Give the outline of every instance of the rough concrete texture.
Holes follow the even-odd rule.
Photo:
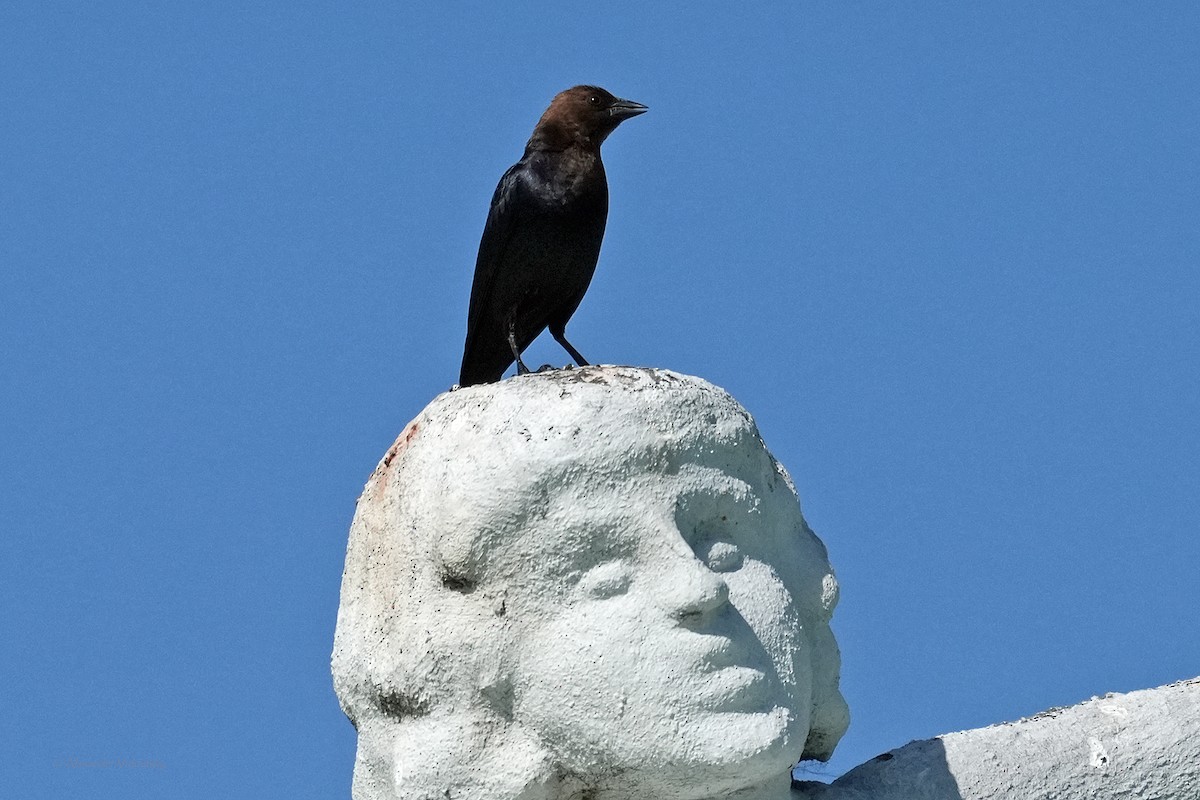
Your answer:
[[[1070,707],[1055,709],[1019,721],[917,741],[880,756],[852,770],[830,785],[806,784],[795,795],[813,800],[1056,800],[1195,800],[1200,797],[1200,682],[1199,678],[1162,687],[1123,694],[1111,694]]]
[[[403,798],[656,798],[787,798],[790,766],[800,757],[826,759],[847,727],[847,708],[838,689],[839,653],[828,624],[839,593],[824,547],[804,522],[788,473],[768,453],[750,416],[727,393],[701,380],[661,370],[592,367],[520,377],[440,395],[407,427],[366,484],[351,528],[333,656],[334,688],[360,735],[353,782],[356,800]]]

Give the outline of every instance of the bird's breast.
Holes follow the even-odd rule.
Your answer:
[[[567,152],[535,159],[531,170],[535,194],[547,205],[565,207],[593,208],[597,206],[607,207],[607,183],[602,163],[596,158]]]

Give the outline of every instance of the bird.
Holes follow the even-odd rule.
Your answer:
[[[600,87],[580,84],[557,94],[537,123],[520,160],[503,174],[492,198],[478,252],[470,298],[465,346],[459,381],[461,387],[498,381],[515,360],[518,374],[530,373],[520,355],[546,328],[580,367],[589,364],[565,336],[566,325],[580,304],[594,274],[605,229],[608,209],[608,186],[600,152],[601,144],[623,121],[649,111],[646,105],[617,97]]]

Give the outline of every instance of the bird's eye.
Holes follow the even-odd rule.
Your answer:
[[[592,105],[600,105],[600,99],[597,95],[592,95],[588,98],[588,102]]]

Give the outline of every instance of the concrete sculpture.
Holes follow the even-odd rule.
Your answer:
[[[838,689],[839,653],[828,624],[839,593],[824,547],[804,522],[791,479],[766,449],[749,414],[726,393],[699,379],[654,369],[589,367],[527,376],[440,395],[408,426],[373,474],[359,501],[350,535],[333,658],[335,689],[359,736],[353,786],[356,800],[437,797],[539,800],[574,798],[787,798],[793,762],[828,758],[848,724],[847,707]]]

